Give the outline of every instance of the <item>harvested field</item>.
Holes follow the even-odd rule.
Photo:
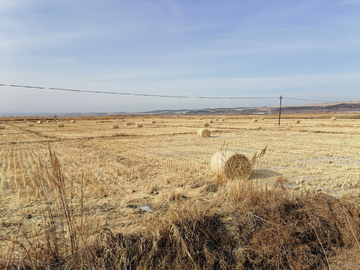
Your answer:
[[[284,198],[273,204],[279,213],[268,218],[281,223],[282,216],[281,209],[293,217],[300,216],[303,222],[308,218],[283,207],[282,202],[300,211],[308,211],[314,205],[318,204],[317,212],[325,211],[330,204],[351,214],[354,219],[339,214],[339,221],[344,217],[349,218],[345,225],[352,224],[354,237],[337,238],[344,243],[333,248],[321,237],[324,250],[321,263],[314,254],[312,267],[326,268],[331,255],[342,255],[344,251],[337,253],[336,249],[355,247],[360,235],[359,215],[360,175],[360,114],[338,116],[336,121],[330,120],[331,115],[284,115],[280,127],[276,116],[264,116],[264,120],[254,123],[251,116],[227,116],[225,121],[216,121],[208,128],[211,133],[210,138],[204,139],[196,136],[197,131],[207,117],[192,116],[174,117],[156,117],[156,125],[152,124],[151,118],[138,117],[76,118],[75,122],[59,129],[56,122],[47,122],[30,128],[24,120],[2,119],[7,128],[0,131],[0,255],[0,267],[12,262],[17,262],[26,255],[23,246],[40,248],[29,257],[42,257],[41,243],[48,241],[63,248],[58,251],[64,258],[73,253],[74,249],[86,249],[92,242],[100,252],[111,252],[118,261],[126,255],[105,249],[106,244],[113,245],[119,237],[124,241],[137,242],[136,236],[144,236],[138,244],[138,250],[146,250],[146,245],[154,242],[154,228],[159,228],[159,237],[165,240],[188,231],[191,226],[213,228],[215,235],[201,235],[208,240],[218,241],[215,231],[231,238],[232,225],[248,227],[259,216],[265,220],[265,200],[271,201],[272,195],[284,194]],[[242,154],[251,159],[266,147],[266,153],[254,163],[253,174],[250,180],[234,180],[219,184],[218,180],[209,167],[211,157],[215,152],[225,149]],[[233,255],[209,247],[203,254],[211,254],[215,250],[220,255],[217,259],[211,255],[208,260],[214,260],[212,264],[190,263],[184,269],[204,268],[211,269],[229,269]],[[255,248],[236,269],[270,266],[263,262],[251,261],[254,254],[261,255],[263,251]],[[242,204],[251,193],[245,194],[235,186],[255,193],[251,200],[258,200],[253,209]],[[143,119],[143,127],[139,129],[135,124],[122,126],[118,129],[109,129],[113,122],[126,122],[137,123]],[[256,216],[241,219],[233,213],[235,208],[240,214],[249,211]],[[153,267],[139,260],[138,269],[150,269],[161,262],[153,262]],[[278,262],[288,267],[299,263],[288,254],[290,262]],[[76,224],[77,235],[69,233],[68,223]],[[229,239],[228,248],[242,252]],[[182,245],[183,253],[174,255],[177,259],[188,256]],[[321,235],[314,234],[315,239],[306,239],[313,245]],[[188,223],[183,224],[178,211],[183,214]],[[246,243],[259,245],[255,237]],[[220,260],[230,260],[228,265],[221,265]],[[49,233],[57,230],[57,240]],[[338,264],[342,257],[334,257],[334,262]],[[269,197],[255,195],[264,191]],[[298,251],[305,252],[307,247],[300,246]],[[314,228],[322,229],[318,223],[313,223]],[[64,208],[71,216],[63,216]],[[326,223],[328,214],[322,214]],[[178,240],[172,244],[183,245]],[[196,238],[195,232],[191,232],[191,237]],[[294,123],[294,119],[299,119],[301,123]],[[91,252],[83,252],[91,258]],[[311,229],[304,227],[303,233]],[[262,231],[265,236],[270,231]],[[107,269],[105,260],[102,265]]]

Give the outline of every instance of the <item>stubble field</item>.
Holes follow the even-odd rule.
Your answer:
[[[339,198],[343,197],[354,198],[360,196],[360,115],[343,114],[335,120],[330,120],[331,115],[284,115],[279,127],[277,116],[224,116],[215,116],[145,117],[117,117],[75,118],[74,124],[68,119],[58,119],[66,125],[58,128],[54,120],[40,124],[33,120],[5,119],[6,128],[0,130],[0,229],[2,254],[13,254],[16,248],[13,242],[20,241],[34,243],[46,235],[44,223],[51,207],[56,205],[55,196],[57,185],[52,179],[49,149],[54,152],[59,160],[64,180],[67,199],[71,204],[74,215],[80,217],[82,230],[89,242],[93,241],[104,228],[121,234],[139,233],[148,229],[147,225],[160,218],[179,205],[206,204],[214,199],[227,184],[217,185],[218,178],[209,169],[210,159],[215,152],[226,149],[246,155],[250,159],[266,147],[266,153],[255,164],[252,180],[257,186],[272,189],[279,178],[286,179],[285,189],[293,194],[310,194],[323,193]],[[209,123],[210,138],[200,138],[195,135],[205,122]],[[119,124],[119,129],[113,129],[111,124]],[[59,221],[56,225],[60,229],[64,225]],[[144,126],[140,128],[135,124],[141,122]],[[35,126],[29,127],[28,122],[34,122]],[[301,123],[296,123],[293,119],[299,119]],[[254,123],[253,118],[259,119]]]

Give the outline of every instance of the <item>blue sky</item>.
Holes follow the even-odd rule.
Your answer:
[[[166,95],[240,97],[277,97],[281,95],[288,97],[330,101],[360,101],[360,1],[356,0],[253,1],[241,0],[180,0],[134,0],[130,1],[112,0],[0,0],[0,83],[105,91]],[[0,86],[0,113],[27,112],[111,112],[124,111],[133,112],[163,109],[193,109],[227,107],[266,106],[278,105],[278,99],[233,100],[227,99],[182,99],[65,92]],[[285,99],[283,105],[309,104],[318,102]]]

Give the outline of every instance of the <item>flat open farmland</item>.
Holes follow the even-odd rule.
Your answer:
[[[312,193],[322,192],[338,197],[345,195],[360,196],[360,120],[353,116],[335,121],[315,116],[305,119],[290,115],[283,118],[280,127],[275,117],[259,116],[257,122],[253,122],[253,116],[224,116],[178,117],[135,117],[77,118],[74,124],[67,119],[60,120],[66,127],[57,127],[55,121],[45,122],[29,127],[28,122],[9,120],[3,121],[7,128],[0,131],[0,234],[6,238],[37,238],[44,234],[42,223],[48,205],[54,204],[55,185],[51,179],[49,145],[59,159],[68,194],[76,212],[82,213],[84,226],[89,237],[96,236],[104,226],[116,232],[135,232],[143,229],[145,223],[164,214],[170,206],[180,201],[209,201],[214,195],[211,188],[218,178],[210,171],[209,165],[212,154],[225,148],[245,155],[250,159],[267,146],[266,154],[255,164],[253,179],[262,185],[271,187],[280,176],[288,180],[287,187],[295,192]],[[211,132],[210,138],[199,138],[195,134],[205,121],[210,123],[208,128]],[[1,250],[8,250],[12,246],[2,241]],[[112,124],[119,124],[119,129],[112,129]],[[144,125],[140,128],[136,127],[139,122]],[[301,123],[295,123],[293,119],[299,119]]]

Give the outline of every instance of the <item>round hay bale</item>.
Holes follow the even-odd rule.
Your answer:
[[[156,124],[156,120],[152,120],[152,124]]]
[[[34,123],[30,122],[27,124],[29,127],[33,127],[34,125]]]
[[[222,118],[221,121],[225,121],[225,118]]]
[[[111,128],[112,126],[112,129],[118,129],[119,127],[119,125],[117,124],[112,124]]]
[[[143,127],[143,124],[141,123],[137,123],[137,127],[139,128]]]
[[[126,122],[127,127],[128,126],[131,125],[131,122]]]
[[[0,129],[5,129],[5,125],[4,124],[0,124]]]
[[[208,129],[198,129],[197,133],[198,137],[203,138],[209,138],[211,133],[210,132]]]
[[[254,123],[259,121],[257,120],[259,119],[255,118],[251,120],[253,121],[251,122],[255,122]]]
[[[208,127],[209,125],[209,123],[208,122],[204,122],[203,125],[204,127]]]
[[[218,117],[216,120],[217,121],[219,121]]]
[[[335,117],[331,117],[330,120],[335,121],[336,121],[337,118]]]
[[[223,177],[227,179],[248,179],[252,174],[252,169],[250,160],[244,155],[240,154],[230,151],[223,150],[215,153],[212,157],[210,163],[210,167],[212,172],[218,176]]]
[[[71,120],[71,123],[75,123],[75,120]]]
[[[213,123],[213,120],[208,121],[211,123]]]
[[[42,124],[42,121],[37,121],[37,124]]]
[[[302,121],[298,120],[295,120],[293,122],[296,124],[298,124]]]
[[[48,123],[50,123],[50,120],[45,121]]]
[[[64,123],[60,122],[58,122],[57,125],[57,127],[64,127],[65,126]]]

